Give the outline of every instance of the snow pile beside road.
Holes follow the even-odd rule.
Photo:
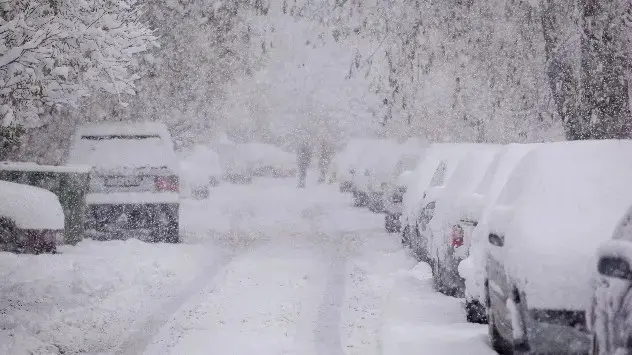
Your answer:
[[[3,281],[0,285],[0,310],[0,354],[21,354],[92,353],[113,351],[138,327],[167,300],[194,278],[199,272],[200,265],[214,259],[214,253],[206,248],[184,245],[148,244],[133,239],[127,241],[97,242],[86,240],[75,246],[63,246],[59,248],[61,255],[16,255],[8,253],[0,253],[0,277]]]
[[[385,304],[382,331],[382,355],[394,355],[419,353],[420,349],[429,354],[496,354],[487,344],[487,331],[486,326],[466,323],[461,299],[447,297],[434,291],[432,287],[432,274],[429,266],[424,263],[420,263],[412,269],[400,271],[396,277],[395,284]]]

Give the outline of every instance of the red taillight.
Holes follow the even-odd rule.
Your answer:
[[[451,246],[457,248],[463,245],[464,243],[464,232],[462,228],[458,225],[456,225],[452,227],[451,240]]]
[[[159,192],[163,192],[167,191],[172,192],[178,192],[179,188],[178,177],[176,176],[157,176],[155,179],[155,184],[156,188]]]

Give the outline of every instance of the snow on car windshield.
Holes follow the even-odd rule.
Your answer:
[[[78,164],[87,164],[98,167],[160,167],[172,165],[172,153],[164,140],[159,135],[147,134],[149,135],[135,134],[133,135],[83,135],[71,153],[71,162]]]

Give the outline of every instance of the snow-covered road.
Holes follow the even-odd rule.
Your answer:
[[[295,189],[293,180],[260,179],[250,186],[224,185],[215,189],[207,201],[184,201],[181,214],[184,243],[180,245],[148,244],[137,241],[94,242],[87,240],[74,247],[64,247],[60,255],[31,256],[0,253],[0,354],[38,353],[163,354],[265,355],[282,354],[310,355],[493,354],[487,343],[485,326],[465,324],[461,301],[434,293],[426,264],[417,265],[400,245],[397,237],[383,232],[383,217],[351,206],[350,196],[340,194],[333,185]]]

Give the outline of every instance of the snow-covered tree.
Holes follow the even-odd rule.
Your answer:
[[[141,9],[137,0],[100,0],[92,1],[70,0],[8,0],[0,2],[0,116],[3,126],[7,126],[13,122],[28,127],[41,126],[52,110],[61,105],[77,107],[81,99],[97,91],[104,91],[113,94],[133,94],[138,76],[132,69],[135,65],[135,54],[147,50],[155,40],[153,33],[140,21]]]

